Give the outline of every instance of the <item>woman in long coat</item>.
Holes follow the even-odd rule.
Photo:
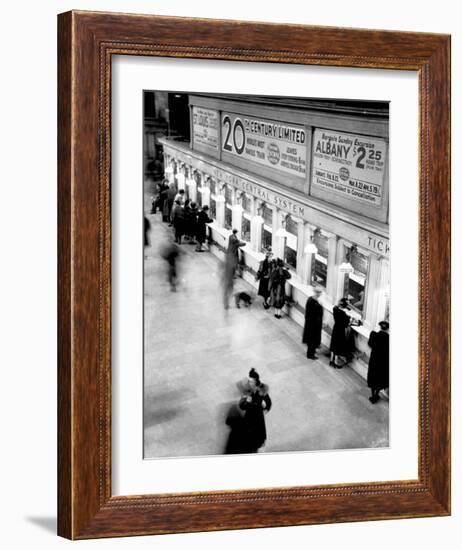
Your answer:
[[[243,424],[243,434],[244,438],[243,443],[247,453],[256,453],[265,443],[267,436],[264,414],[271,409],[272,403],[268,391],[268,386],[262,383],[258,374],[253,368],[249,371],[248,384],[244,394],[239,403],[239,407],[244,411]]]
[[[371,390],[371,395],[369,399],[374,405],[380,398],[379,393],[381,389],[385,389],[389,387],[389,323],[386,321],[381,321],[379,324],[381,331],[371,331],[368,343],[371,349],[367,379],[368,386]]]
[[[288,270],[284,268],[284,263],[281,259],[277,259],[275,267],[270,276],[270,284],[271,304],[275,309],[275,317],[281,320],[281,312],[286,300],[286,293],[285,291],[286,281],[292,277]]]
[[[347,337],[347,328],[350,324],[350,317],[347,312],[348,302],[347,298],[341,298],[337,306],[334,306],[333,310],[334,324],[332,332],[330,348],[331,356],[330,365],[336,368],[342,368],[348,363],[349,347]]]
[[[270,279],[273,268],[274,267],[273,262],[271,259],[272,254],[271,250],[267,250],[265,256],[264,260],[260,264],[259,269],[256,275],[256,278],[259,282],[258,295],[263,297],[263,305],[266,310],[271,306],[268,302],[268,298],[270,297]]]

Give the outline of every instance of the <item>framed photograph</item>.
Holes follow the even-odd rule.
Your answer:
[[[58,16],[58,253],[58,459],[58,534],[73,539],[450,515],[450,37],[446,35],[71,11]]]

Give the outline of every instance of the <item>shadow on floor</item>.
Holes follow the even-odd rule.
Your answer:
[[[57,517],[45,517],[34,516],[30,517],[26,517],[25,520],[41,528],[46,531],[51,533],[56,534],[57,530]]]

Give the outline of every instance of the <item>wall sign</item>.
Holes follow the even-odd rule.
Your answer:
[[[313,153],[312,172],[312,185],[323,189],[332,191],[338,195],[343,195],[351,199],[379,206],[381,205],[386,157],[386,140],[359,135],[342,133],[321,129],[315,129],[313,137],[312,149]]]
[[[313,216],[313,212],[305,203],[290,198],[255,182],[241,177],[229,171],[221,169],[214,164],[177,149],[170,148],[167,144],[163,142],[165,152],[171,156],[209,175],[216,180],[227,184],[225,191],[227,195],[227,202],[231,203],[230,186],[249,194],[265,202],[267,206],[273,206],[304,220],[309,223],[318,223]],[[351,225],[350,229],[351,233],[344,236],[350,241],[360,246],[385,257],[389,257],[390,247],[388,238],[364,231],[364,228],[355,228]],[[335,227],[325,224],[324,229],[330,232],[335,232]]]
[[[253,162],[287,173],[301,177],[306,177],[306,130],[301,126],[296,126],[278,121],[263,119],[259,119],[228,113],[223,113],[221,122],[222,128],[222,151]]]
[[[193,124],[193,142],[217,149],[218,147],[218,131],[219,119],[218,112],[216,111],[196,106],[193,106],[192,114]]]

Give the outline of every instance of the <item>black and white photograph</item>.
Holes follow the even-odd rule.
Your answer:
[[[389,448],[389,339],[393,329],[390,314],[389,178],[389,102],[328,98],[293,97],[143,90],[143,221],[139,230],[144,232],[144,338],[143,455],[145,459],[220,455]]]

